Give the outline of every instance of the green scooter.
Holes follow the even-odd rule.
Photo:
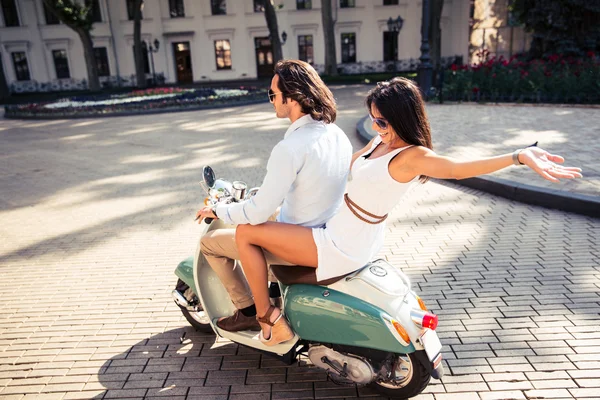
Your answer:
[[[182,261],[174,271],[179,279],[172,295],[187,321],[199,331],[214,332],[219,336],[274,356],[289,364],[293,363],[299,354],[306,355],[314,365],[326,371],[331,380],[339,384],[370,386],[385,396],[404,399],[415,396],[424,390],[431,378],[440,379],[444,373],[440,341],[435,331],[438,321],[437,316],[429,312],[421,299],[412,291],[409,279],[402,271],[383,260],[377,260],[350,274],[318,283],[313,268],[271,265],[271,270],[278,279],[282,295],[283,311],[295,333],[294,339],[271,347],[261,343],[255,331],[230,332],[220,329],[215,323],[220,317],[232,315],[235,310],[228,294],[200,251],[199,245],[194,256]],[[258,192],[258,187],[245,193],[245,183],[216,179],[211,167],[205,167],[203,185],[208,194],[207,203],[238,201],[249,198]],[[217,219],[202,225],[201,235],[216,229],[233,228]]]

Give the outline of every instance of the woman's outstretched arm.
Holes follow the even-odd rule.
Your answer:
[[[463,179],[490,173],[500,170],[513,165],[513,153],[493,157],[481,158],[467,161],[463,161],[439,155],[427,148],[419,146],[407,150],[404,158],[398,157],[399,161],[392,164],[390,171],[394,178],[400,181],[405,181],[407,176],[414,176],[425,175],[433,178],[448,179]],[[565,159],[558,155],[553,155],[539,147],[527,147],[518,153],[518,161],[527,166],[549,181],[558,182],[560,178],[569,179],[582,177],[580,168],[561,166]]]

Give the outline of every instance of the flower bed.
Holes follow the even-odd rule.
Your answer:
[[[444,74],[443,98],[448,100],[467,101],[494,101],[568,103],[600,103],[600,63],[594,52],[589,52],[584,59],[576,59],[559,55],[552,55],[546,59],[526,61],[517,57],[513,57],[509,59],[490,57],[486,49],[477,54],[480,58],[481,62],[471,65],[460,66],[453,64]]]
[[[186,88],[170,87],[168,88],[155,88],[143,90],[136,90],[122,94],[112,94],[68,97],[52,102],[11,105],[6,106],[5,116],[9,118],[20,118],[37,117],[41,118],[66,117],[89,117],[115,115],[125,115],[172,111],[181,111],[213,107],[217,105],[242,104],[267,100],[265,90],[261,89],[241,87],[236,89],[216,88]]]

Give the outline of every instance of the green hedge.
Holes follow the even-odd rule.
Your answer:
[[[453,65],[445,71],[442,96],[445,100],[468,101],[501,101],[524,102],[573,103],[600,103],[600,65],[596,56],[593,52],[589,52],[585,58],[576,59],[559,55],[552,55],[546,59],[526,60],[515,57],[509,59],[497,58],[489,58],[486,50],[480,53],[482,61],[476,64],[463,66]]]

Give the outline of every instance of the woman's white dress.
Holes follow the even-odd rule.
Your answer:
[[[326,223],[325,227],[313,228],[312,232],[318,253],[318,267],[316,271],[316,276],[319,281],[350,273],[362,267],[376,255],[383,245],[386,223],[370,224],[361,220],[354,215],[345,202],[342,202],[341,209]],[[410,146],[397,149],[383,156],[375,158],[365,158],[364,156],[370,154],[381,141],[378,136],[368,151],[359,156],[352,166],[347,187],[348,198],[363,209],[374,215],[383,216],[389,213],[418,177],[407,183],[401,183],[393,179],[389,173],[388,166],[391,160],[399,153]],[[372,221],[375,220],[356,210],[360,215]]]

